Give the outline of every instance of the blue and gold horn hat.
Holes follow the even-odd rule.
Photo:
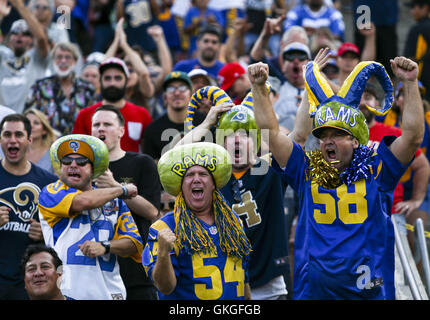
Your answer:
[[[256,122],[254,114],[252,93],[250,92],[243,100],[241,104],[233,106],[229,111],[223,113],[220,118],[217,125],[217,136],[216,141],[221,141],[221,137],[229,130],[234,132],[240,129],[245,130],[248,134],[255,135],[256,143],[256,147],[255,152],[258,152],[261,144],[261,134]],[[224,102],[233,103],[232,99],[227,94],[225,91],[215,86],[206,86],[196,91],[193,95],[188,105],[187,124],[187,129],[191,131],[194,127],[193,122],[195,112],[198,108],[202,98],[207,98],[215,106]],[[270,93],[271,88],[270,83],[266,82],[266,87]]]
[[[201,166],[207,169],[214,179],[216,188],[219,189],[226,185],[231,176],[232,166],[232,160],[227,150],[217,144],[206,142],[199,142],[190,144],[175,146],[174,148],[163,154],[158,163],[158,170],[162,187],[171,195],[176,196],[181,192],[182,180],[187,170],[191,167],[197,165]]]
[[[359,109],[359,106],[362,94],[370,77],[375,76],[381,85],[385,92],[385,96],[383,106],[379,109],[375,109],[368,106],[368,109],[377,115],[385,115],[391,107],[394,99],[392,82],[383,65],[376,62],[362,62],[357,65],[342,85],[337,95],[335,95],[325,78],[321,75],[318,65],[311,61],[306,65],[305,80],[305,85],[308,93],[310,106],[310,114],[315,115],[314,124],[313,135],[318,138],[324,128],[330,127],[339,129],[345,131],[353,136],[358,140],[360,144],[366,145],[369,137],[369,131],[364,116]]]
[[[57,175],[60,175],[61,167],[60,159],[65,156],[72,154],[79,154],[89,159],[93,166],[93,172],[92,179],[95,179],[108,169],[109,161],[109,153],[105,143],[96,137],[82,134],[73,134],[71,135],[63,136],[55,141],[50,148],[50,155],[53,168]]]

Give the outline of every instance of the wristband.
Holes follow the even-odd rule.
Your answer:
[[[121,185],[122,191],[122,195],[119,197],[122,199],[127,198],[128,194],[128,190],[126,186],[125,185]]]

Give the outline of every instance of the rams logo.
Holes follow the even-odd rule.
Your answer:
[[[74,141],[70,141],[69,144],[69,146],[73,151],[75,153],[78,151],[79,147],[80,146],[78,141],[72,140]]]
[[[20,218],[23,222],[29,222],[31,218],[33,218],[34,214],[38,213],[38,198],[41,190],[37,185],[27,182],[18,185],[14,187],[7,188],[0,191],[0,205],[5,205],[12,209],[16,216]]]

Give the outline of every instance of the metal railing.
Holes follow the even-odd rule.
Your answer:
[[[410,248],[406,248],[402,241],[401,236],[399,232],[397,223],[392,217],[393,227],[394,225],[395,240],[396,246],[406,279],[407,280],[414,300],[423,300],[423,298],[418,287],[417,280],[413,272],[408,258],[406,252]]]
[[[430,297],[430,271],[429,258],[426,239],[425,235],[424,224],[422,218],[418,218],[415,223],[414,233],[415,237],[415,246],[416,250],[415,261],[417,262],[421,259],[424,274],[424,278],[426,286],[426,292]]]

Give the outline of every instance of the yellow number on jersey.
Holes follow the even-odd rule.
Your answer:
[[[193,274],[193,278],[211,278],[212,288],[208,288],[206,284],[195,284],[195,293],[198,298],[202,300],[215,300],[221,297],[223,293],[223,284],[221,274],[221,272],[217,266],[213,265],[204,265],[204,258],[214,258],[218,256],[214,253],[201,254],[197,253],[192,256]],[[237,296],[239,297],[244,296],[244,284],[245,274],[242,265],[242,261],[229,256],[227,257],[224,269],[224,282],[238,282],[237,287]]]
[[[365,180],[364,179],[353,183],[355,190],[354,192],[349,193],[346,185],[342,185],[336,189],[337,196],[339,199],[337,202],[337,209],[340,220],[345,224],[359,224],[364,222],[368,216],[368,211],[367,200],[365,199],[366,193],[366,187]],[[316,183],[312,183],[311,188],[313,200],[315,204],[321,204],[325,206],[325,213],[321,213],[321,210],[314,208],[314,218],[317,223],[324,224],[332,224],[336,218],[336,200],[328,193],[319,193],[319,187]],[[352,207],[356,208],[351,212]]]

